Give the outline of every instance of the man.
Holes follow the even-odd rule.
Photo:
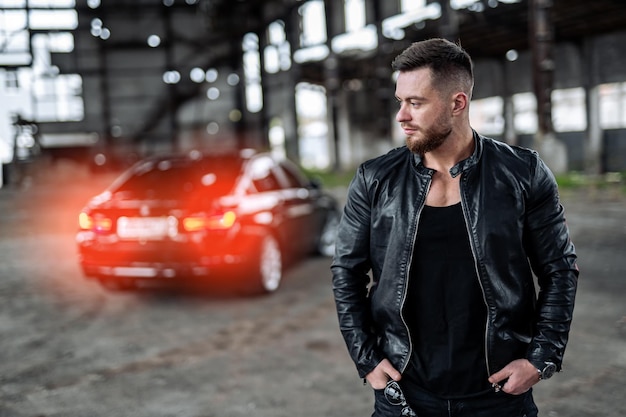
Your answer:
[[[375,417],[408,415],[427,416],[537,416],[531,386],[560,370],[572,318],[578,273],[575,251],[568,232],[554,177],[535,151],[514,147],[477,134],[469,124],[469,107],[473,86],[473,63],[462,47],[440,38],[413,43],[392,62],[397,73],[396,97],[400,106],[396,117],[406,136],[406,145],[362,164],[351,182],[338,234],[332,267],[334,292],[340,328],[360,376],[367,380],[375,392]],[[533,272],[540,290],[536,294]]]

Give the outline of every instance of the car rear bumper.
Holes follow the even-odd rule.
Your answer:
[[[205,245],[199,246],[188,243],[166,242],[146,242],[142,244],[126,242],[117,242],[110,244],[94,241],[83,241],[78,244],[79,263],[85,276],[92,278],[122,278],[148,280],[175,280],[187,278],[210,277],[226,272],[236,271],[238,266],[247,265],[250,260],[249,250],[242,250],[244,245],[230,244],[225,244],[208,249]]]
[[[220,256],[203,257],[195,261],[178,262],[174,261],[140,262],[126,262],[120,261],[112,262],[100,261],[95,257],[81,255],[79,262],[84,274],[88,277],[120,277],[144,279],[173,279],[191,277],[207,277],[226,272],[248,262],[248,258],[238,254],[229,254]]]

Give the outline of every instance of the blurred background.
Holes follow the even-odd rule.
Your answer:
[[[394,121],[395,105],[391,60],[413,41],[439,36],[460,42],[476,61],[476,84],[472,107],[472,124],[478,132],[510,143],[536,148],[557,174],[574,172],[619,179],[626,166],[626,6],[621,0],[394,0],[263,0],[0,0],[0,161],[2,165],[2,185],[19,184],[54,172],[54,162],[70,163],[93,172],[117,170],[149,154],[182,150],[254,147],[286,156],[308,170],[337,173],[352,170],[359,162],[405,142]]]
[[[293,216],[316,212],[311,207],[340,208],[356,164],[405,143],[394,119],[397,108],[391,60],[414,41],[438,36],[459,42],[474,57],[476,81],[470,119],[476,131],[509,143],[537,149],[556,174],[580,262],[581,282],[564,371],[534,391],[543,416],[623,417],[626,413],[623,395],[626,382],[626,257],[626,2],[619,0],[0,0],[0,417],[360,417],[371,414],[373,396],[356,373],[339,332],[330,279],[330,256],[309,256],[284,268],[280,289],[269,296],[241,296],[219,289],[180,291],[109,290],[82,276],[77,250],[78,236],[101,236],[101,241],[118,242],[111,230],[78,230],[80,208],[131,164],[144,157],[170,153],[197,155],[246,148],[268,151],[271,158],[289,158],[314,181],[280,189],[292,202],[277,207]],[[129,252],[142,254],[154,242],[169,242],[140,233]],[[135,217],[159,216],[155,202],[140,200]],[[306,225],[300,225],[281,248],[309,239]],[[257,201],[282,203],[273,185],[265,194],[249,194]],[[143,276],[152,271],[145,262],[119,271]],[[153,165],[176,180],[184,180],[167,162]],[[91,226],[113,225],[111,218],[93,216]],[[167,236],[179,242],[185,234],[167,227]],[[159,264],[173,254],[173,250],[155,254]],[[202,185],[212,184],[216,177],[202,174]],[[267,212],[254,218],[268,222]],[[336,200],[322,196],[328,190]]]

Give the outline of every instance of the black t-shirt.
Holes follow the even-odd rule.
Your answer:
[[[446,207],[424,207],[420,220],[409,280],[409,288],[404,310],[404,316],[409,327],[413,345],[413,356],[403,378],[404,384],[415,384],[425,390],[445,398],[459,398],[472,396],[489,390],[485,351],[485,338],[487,311],[477,274],[460,203]]]

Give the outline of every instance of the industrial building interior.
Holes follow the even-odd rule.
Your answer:
[[[544,140],[555,140],[566,157],[565,166],[555,162],[554,171],[582,171],[592,174],[626,171],[626,5],[619,0],[195,0],[0,0],[0,159],[6,167],[34,159],[40,154],[80,160],[98,169],[119,168],[151,153],[227,147],[253,147],[282,153],[308,169],[341,171],[353,168],[358,162],[404,143],[394,124],[395,101],[391,60],[413,41],[439,36],[461,43],[474,59],[476,67],[473,124],[478,131],[513,144],[541,147]]]

